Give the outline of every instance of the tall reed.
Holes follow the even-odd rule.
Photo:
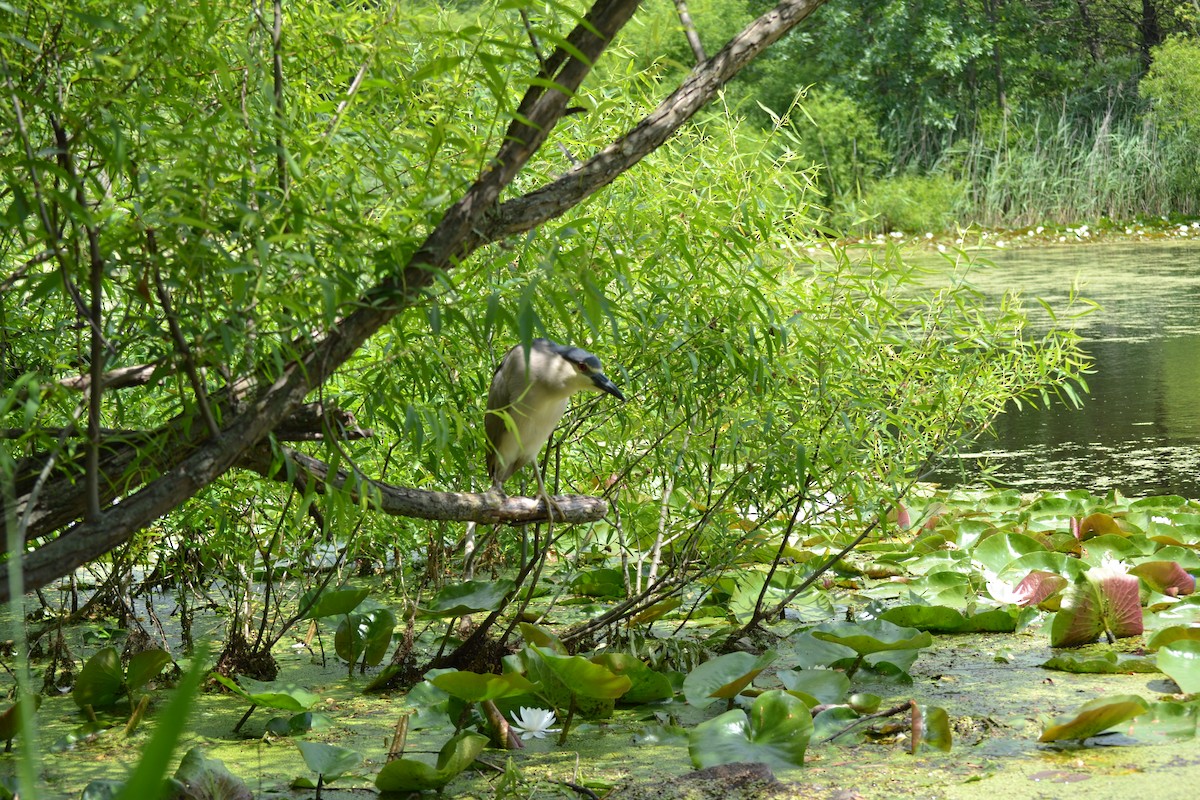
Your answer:
[[[1025,124],[1008,119],[991,131],[978,133],[953,145],[944,154],[938,169],[966,183],[967,189],[959,219],[990,227],[1017,227],[1041,223],[1062,224],[1102,219],[1128,220],[1141,215],[1195,214],[1200,211],[1200,198],[1195,191],[1198,156],[1184,136],[1160,136],[1152,122],[1115,118],[1111,111],[1098,120],[1082,122],[1063,112],[1054,120],[1038,114]]]

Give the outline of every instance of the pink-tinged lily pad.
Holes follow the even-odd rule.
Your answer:
[[[1038,742],[1048,742],[1066,740],[1082,740],[1094,736],[1131,719],[1147,711],[1150,705],[1138,695],[1120,695],[1111,697],[1102,697],[1084,704],[1074,716],[1062,716],[1045,728]]]
[[[1182,691],[1189,694],[1200,692],[1200,641],[1188,639],[1179,639],[1164,646],[1158,651],[1157,660],[1158,667],[1176,682]]]
[[[947,712],[941,707],[913,704],[911,726],[910,753],[914,754],[923,749],[933,748],[948,753],[952,747],[952,732]]]
[[[1050,643],[1052,647],[1070,647],[1090,643],[1103,633],[1111,641],[1141,634],[1143,630],[1143,614],[1140,602],[1140,587],[1137,578],[1124,573],[1119,565],[1107,565],[1089,570],[1085,577],[1068,588],[1051,628]]]
[[[1130,569],[1130,573],[1140,578],[1154,591],[1173,597],[1191,594],[1195,591],[1196,578],[1183,569],[1181,565],[1173,561],[1148,561],[1140,564]]]

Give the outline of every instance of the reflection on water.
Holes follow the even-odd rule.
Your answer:
[[[1200,244],[1079,246],[1002,252],[989,257],[997,266],[974,274],[972,282],[989,294],[1016,287],[1028,298],[1043,297],[1055,308],[1064,307],[1070,287],[1078,282],[1082,295],[1101,304],[1104,308],[1079,321],[1085,349],[1094,361],[1094,373],[1088,377],[1090,391],[1082,410],[1028,408],[1006,412],[995,425],[996,439],[985,435],[963,459],[933,478],[947,483],[973,479],[980,463],[994,467],[993,478],[1003,484],[1032,490],[1082,488],[1101,494],[1115,488],[1127,495],[1176,494],[1200,499]]]

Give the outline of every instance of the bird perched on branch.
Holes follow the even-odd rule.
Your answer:
[[[582,391],[602,391],[624,401],[624,395],[604,373],[598,357],[580,348],[558,344],[548,339],[533,339],[528,349],[519,344],[508,351],[495,371],[488,398],[484,429],[488,441],[487,468],[494,489],[503,492],[503,483],[528,463],[535,462],[535,474],[542,497],[547,497],[540,472],[536,467],[536,457],[565,412],[570,396]]]

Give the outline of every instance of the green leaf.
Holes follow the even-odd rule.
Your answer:
[[[282,737],[301,736],[315,730],[327,730],[333,726],[333,721],[329,716],[318,712],[307,711],[285,717],[281,716],[270,718],[265,727],[266,731],[272,735]]]
[[[824,704],[842,703],[850,689],[850,681],[843,672],[825,669],[804,669],[802,670],[786,670],[778,672],[778,677],[787,690],[804,692]]]
[[[863,623],[835,622],[819,625],[810,631],[815,638],[847,646],[860,655],[868,655],[879,652],[898,650],[910,650],[930,647],[934,641],[929,633],[910,628],[898,626],[884,620],[871,620]]]
[[[1074,716],[1061,716],[1044,729],[1038,741],[1045,742],[1064,740],[1082,740],[1094,736],[1144,713],[1149,707],[1148,703],[1139,696],[1133,695],[1121,695],[1110,697],[1102,697],[1084,704]]]
[[[350,614],[342,619],[335,633],[334,643],[336,655],[351,664],[359,663],[360,658],[369,665],[376,665],[381,662],[389,646],[397,623],[394,614],[389,610],[382,607],[363,612]]]
[[[931,748],[946,752],[951,751],[953,738],[948,715],[944,708],[924,705],[917,705],[913,712],[911,752],[915,753],[925,748]]]
[[[1153,673],[1161,671],[1149,659],[1120,654],[1109,649],[1103,652],[1082,655],[1065,653],[1056,656],[1039,665],[1044,668],[1079,674],[1114,674]]]
[[[330,616],[339,616],[348,614],[355,608],[359,606],[369,593],[369,588],[360,588],[348,585],[344,585],[336,589],[326,589],[302,617],[304,619],[317,619]],[[319,589],[315,588],[304,593],[299,602],[299,607],[303,608],[311,601],[312,597]]]
[[[303,688],[290,683],[264,682],[242,676],[237,683],[217,673],[213,673],[213,678],[255,705],[263,707],[295,712],[306,711],[319,700],[319,696]]]
[[[674,690],[670,680],[666,675],[655,671],[633,655],[622,653],[604,653],[593,658],[592,661],[605,667],[618,676],[627,677],[631,682],[631,688],[619,698],[622,704],[640,704],[671,699],[674,695]]]
[[[397,759],[386,764],[376,777],[375,785],[382,792],[415,792],[440,789],[470,765],[487,744],[487,737],[473,732],[462,732],[450,739],[441,749],[436,768],[415,759]]]
[[[208,654],[200,647],[191,666],[184,675],[172,694],[168,703],[156,717],[157,723],[149,742],[141,748],[140,756],[134,769],[117,800],[142,800],[161,795],[165,776],[173,757],[175,748],[187,723],[192,704],[199,691],[205,672],[203,664]]]
[[[107,647],[94,654],[85,664],[81,670],[72,691],[72,698],[81,709],[89,704],[95,709],[102,709],[114,706],[123,693],[123,673],[119,656],[114,648]]]
[[[420,609],[423,614],[438,618],[457,617],[472,613],[496,610],[501,607],[515,588],[513,581],[506,579],[492,581],[470,581],[444,587],[434,598],[429,606]]]
[[[580,656],[561,656],[537,649],[541,660],[560,681],[576,696],[597,699],[614,700],[620,698],[632,688],[631,678],[618,675],[603,665],[592,662]]]
[[[534,689],[534,685],[520,673],[506,673],[499,675],[487,673],[483,674],[467,671],[456,671],[440,673],[430,679],[434,686],[459,699],[471,703],[497,699],[531,693]]]
[[[297,746],[310,770],[322,776],[325,782],[330,782],[358,766],[363,760],[362,754],[354,750],[318,742],[296,741]]]
[[[743,709],[734,709],[702,723],[689,732],[689,753],[694,765],[698,768],[741,762],[765,763],[773,769],[787,769],[802,766],[807,745],[813,730],[813,724],[808,706],[798,699],[780,690],[764,692],[755,700],[748,715]]]
[[[730,699],[737,696],[757,675],[778,657],[774,651],[767,651],[760,656],[743,652],[725,654],[699,665],[686,676],[683,683],[683,691],[688,704],[703,708],[718,699]]]
[[[11,742],[20,731],[21,720],[19,714],[21,703],[15,703],[0,715],[0,741]],[[35,712],[41,706],[43,699],[42,695],[32,695],[32,705]]]
[[[228,770],[222,761],[207,757],[201,747],[193,747],[182,758],[174,776],[176,780],[187,789],[185,797],[197,800],[252,800],[252,793],[243,781]]]
[[[1200,641],[1193,639],[1179,639],[1168,643],[1159,649],[1157,655],[1157,666],[1166,674],[1173,679],[1183,692],[1190,693],[1200,692]]]
[[[140,652],[131,657],[127,671],[126,681],[127,687],[130,692],[136,691],[158,676],[166,665],[172,661],[168,653],[160,649],[152,649]]]

